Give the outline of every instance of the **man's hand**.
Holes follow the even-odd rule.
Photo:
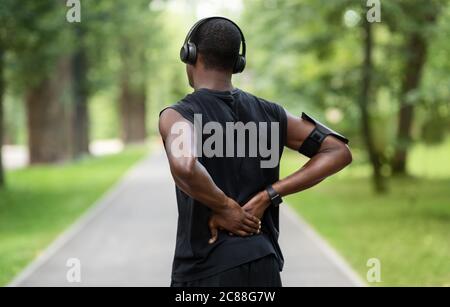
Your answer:
[[[258,219],[262,219],[262,217],[266,209],[269,207],[270,203],[270,199],[268,194],[265,190],[258,193],[249,200],[242,208],[247,212],[252,215],[257,217]]]
[[[209,221],[208,225],[211,232],[211,239],[209,240],[209,244],[213,244],[218,239],[218,230],[225,230],[233,234],[241,236],[248,236],[260,232],[261,223],[259,219],[247,212],[236,202],[230,198],[227,199],[225,208],[214,212]]]

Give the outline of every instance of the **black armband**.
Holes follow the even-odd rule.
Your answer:
[[[331,135],[335,137],[339,140],[348,145],[349,140],[342,135],[327,127],[318,121],[303,112],[301,116],[302,119],[307,121],[315,125],[314,129],[304,141],[300,147],[298,151],[302,154],[310,158],[317,154],[320,148],[322,143],[327,136]]]

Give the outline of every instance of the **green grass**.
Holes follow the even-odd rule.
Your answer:
[[[133,164],[144,156],[147,150],[141,147],[127,149],[120,154],[96,158],[88,158],[78,162],[55,166],[40,166],[8,172],[8,188],[0,191],[0,285],[5,285],[47,246],[60,233],[106,192],[124,173]]]
[[[429,166],[427,176],[420,174],[420,168],[415,168],[415,175],[422,175],[421,179],[416,178],[394,179],[390,181],[390,194],[380,196],[373,193],[367,172],[362,171],[368,167],[360,163],[356,157],[355,165],[338,176],[330,178],[312,189],[287,197],[287,202],[307,220],[333,246],[343,255],[364,280],[368,271],[367,260],[371,258],[378,258],[381,262],[381,283],[371,285],[391,286],[450,285],[450,172],[445,179],[439,165],[439,159],[433,160],[434,151],[428,151],[426,162]],[[295,153],[288,153],[282,160],[282,174],[287,175],[302,164]],[[423,155],[423,148],[419,147],[419,151],[412,154],[410,163],[421,163],[420,159]],[[432,169],[437,169],[437,178],[431,179]],[[441,150],[435,151],[441,156]]]

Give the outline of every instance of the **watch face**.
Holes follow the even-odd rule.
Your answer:
[[[282,203],[282,200],[280,196],[278,195],[271,200],[273,205],[278,206]]]

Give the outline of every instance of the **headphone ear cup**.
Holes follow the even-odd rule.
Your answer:
[[[244,56],[240,55],[239,55],[235,65],[234,68],[233,73],[240,73],[244,71],[246,64],[246,60]]]
[[[188,59],[189,52],[187,44],[185,44],[181,47],[180,52],[180,59],[183,63],[187,63],[187,59]]]
[[[197,52],[195,44],[189,42],[185,44],[184,44],[180,50],[180,57],[181,61],[187,64],[191,64],[194,65],[196,61],[197,57]]]
[[[191,42],[188,42],[187,45],[188,51],[187,64],[195,65],[197,58],[197,49],[195,44]]]

